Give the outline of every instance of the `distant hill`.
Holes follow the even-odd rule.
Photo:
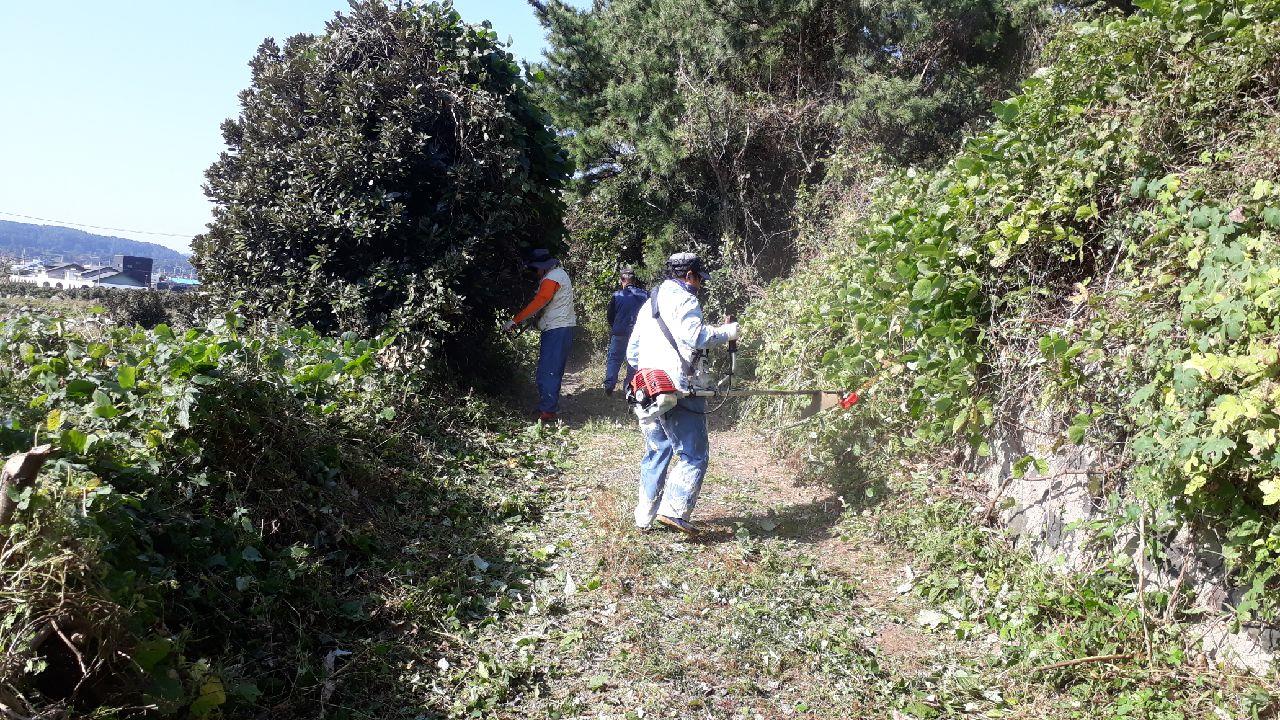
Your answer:
[[[66,227],[29,224],[0,220],[0,254],[19,257],[51,259],[60,255],[68,262],[109,264],[115,254],[122,254],[149,257],[155,260],[155,271],[171,274],[188,275],[194,272],[186,255],[159,244],[109,236],[98,235]]]

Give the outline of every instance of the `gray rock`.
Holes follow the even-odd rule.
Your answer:
[[[1064,572],[1087,572],[1099,562],[1099,547],[1080,524],[1105,516],[1104,490],[1131,497],[1123,478],[1106,477],[1107,469],[1118,464],[1118,458],[1108,457],[1099,447],[1069,444],[1065,438],[1066,420],[1053,413],[1022,404],[1015,423],[1004,425],[992,443],[993,454],[977,469],[1000,513],[997,519],[1036,560]],[[1178,528],[1167,548],[1167,562],[1157,567],[1143,562],[1142,570],[1147,588],[1176,592],[1186,606],[1201,610],[1212,617],[1191,630],[1203,634],[1202,652],[1215,663],[1265,676],[1280,658],[1280,628],[1257,626],[1234,631],[1228,617],[1242,591],[1230,585],[1225,570],[1220,537],[1209,531],[1196,531],[1185,525]],[[1139,537],[1136,529],[1114,536],[1106,554],[1124,552],[1138,560]],[[1015,463],[1029,454],[1045,463],[1043,474],[1031,466],[1022,478],[1012,478]]]

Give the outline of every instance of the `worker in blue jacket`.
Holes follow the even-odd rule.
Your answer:
[[[614,292],[608,305],[607,320],[611,334],[607,353],[605,378],[603,384],[606,395],[612,396],[617,383],[620,369],[625,361],[628,340],[636,321],[639,310],[647,301],[649,296],[647,291],[637,285],[633,268],[623,267],[620,271],[620,289]],[[624,388],[631,382],[635,369],[628,364],[626,370]]]

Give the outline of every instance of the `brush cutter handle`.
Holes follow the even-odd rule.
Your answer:
[[[730,363],[728,373],[724,383],[725,390],[732,389],[733,380],[736,373],[736,355],[738,347],[738,343],[736,338],[728,342],[727,347]],[[731,314],[726,317],[726,322],[731,323],[735,321]]]
[[[728,342],[727,347],[728,351],[731,355],[736,354],[738,347],[738,341],[735,339]],[[733,315],[725,315],[725,324],[733,323],[735,320]]]

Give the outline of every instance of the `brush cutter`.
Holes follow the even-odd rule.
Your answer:
[[[728,373],[717,382],[707,382],[710,373],[706,372],[707,356],[704,352],[696,364],[698,368],[686,397],[726,398],[768,396],[809,396],[812,400],[801,412],[800,419],[811,417],[819,412],[837,407],[847,410],[860,401],[859,392],[867,389],[871,383],[866,383],[858,390],[828,389],[736,389],[732,387],[736,369],[736,359],[738,344],[736,340],[728,343],[729,363]]]

